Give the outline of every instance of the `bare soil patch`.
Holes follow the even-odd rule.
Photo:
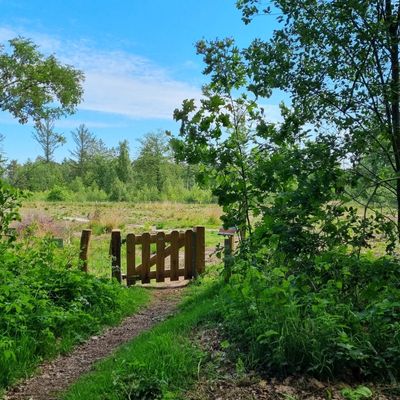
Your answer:
[[[153,298],[149,305],[134,315],[127,318],[117,327],[109,328],[99,335],[91,337],[88,341],[77,347],[72,353],[60,356],[53,361],[45,362],[39,367],[36,375],[22,382],[9,390],[3,400],[31,399],[36,400],[49,400],[57,398],[57,394],[63,391],[83,374],[89,371],[95,362],[108,356],[121,345],[131,340],[144,331],[148,330],[158,323],[175,313],[182,294],[182,288],[167,287],[162,290],[154,290]]]

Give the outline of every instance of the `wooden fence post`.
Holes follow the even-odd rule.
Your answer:
[[[112,230],[111,237],[111,245],[112,267],[112,277],[117,279],[120,284],[122,280],[121,267],[121,231],[119,230]]]
[[[205,228],[199,226],[195,228],[196,236],[196,270],[198,274],[204,273],[205,269]]]
[[[231,236],[225,237],[224,242],[224,262],[225,278],[225,282],[228,282],[231,276],[232,271],[233,257],[233,253],[234,237],[233,235]]]
[[[127,260],[127,286],[131,286],[131,285],[135,284],[135,279],[134,275],[136,274],[136,261],[135,256],[136,258],[135,243],[135,235],[133,234],[128,234],[126,240],[127,250],[126,254]]]
[[[80,254],[79,252],[80,267],[82,271],[87,273],[88,271],[88,252],[91,235],[92,231],[89,229],[84,229],[82,232],[80,242]]]

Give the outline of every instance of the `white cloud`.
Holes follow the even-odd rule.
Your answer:
[[[156,65],[146,58],[121,51],[100,51],[86,41],[65,41],[56,37],[13,29],[6,27],[0,27],[0,41],[4,41],[19,35],[31,38],[39,46],[41,51],[47,54],[53,53],[63,62],[74,66],[84,72],[85,76],[83,101],[79,106],[79,110],[94,111],[121,115],[136,119],[172,119],[173,110],[178,107],[184,98],[201,98],[201,89],[171,77],[166,68]]]
[[[174,108],[178,107],[183,99],[189,97],[198,97],[199,93],[195,89],[191,88],[183,83],[171,80],[155,79],[148,79],[137,77],[115,75],[99,72],[87,72],[85,86],[85,99],[79,108],[87,110],[114,113],[136,118],[148,118],[171,119]]]

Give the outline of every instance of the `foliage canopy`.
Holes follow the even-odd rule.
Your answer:
[[[73,113],[83,94],[82,84],[83,73],[70,66],[61,64],[53,55],[46,57],[38,51],[38,47],[31,40],[19,37],[9,41],[9,46],[0,46],[0,108],[4,111],[8,111],[22,123],[26,123],[30,117],[35,121],[51,118],[57,118],[64,115]]]

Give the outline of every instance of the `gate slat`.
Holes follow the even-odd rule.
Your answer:
[[[165,276],[164,278],[165,272],[165,233],[163,232],[158,232],[157,234],[156,249],[156,281],[159,282],[164,282],[165,280]]]
[[[184,255],[185,259],[184,268],[184,278],[187,279],[191,279],[193,270],[192,263],[192,243],[193,231],[188,229],[185,233],[184,244],[185,242],[185,251]]]
[[[133,234],[128,234],[126,238],[127,250],[127,285],[129,286],[133,284],[135,284],[135,278],[133,277],[135,274],[135,265],[136,261],[135,259],[136,255],[135,248],[135,235]]]
[[[171,234],[171,259],[170,257],[171,273],[170,280],[175,281],[179,280],[179,232],[177,231],[172,231]]]
[[[141,271],[142,283],[150,283],[150,235],[149,233],[146,233],[142,234],[142,266]]]

